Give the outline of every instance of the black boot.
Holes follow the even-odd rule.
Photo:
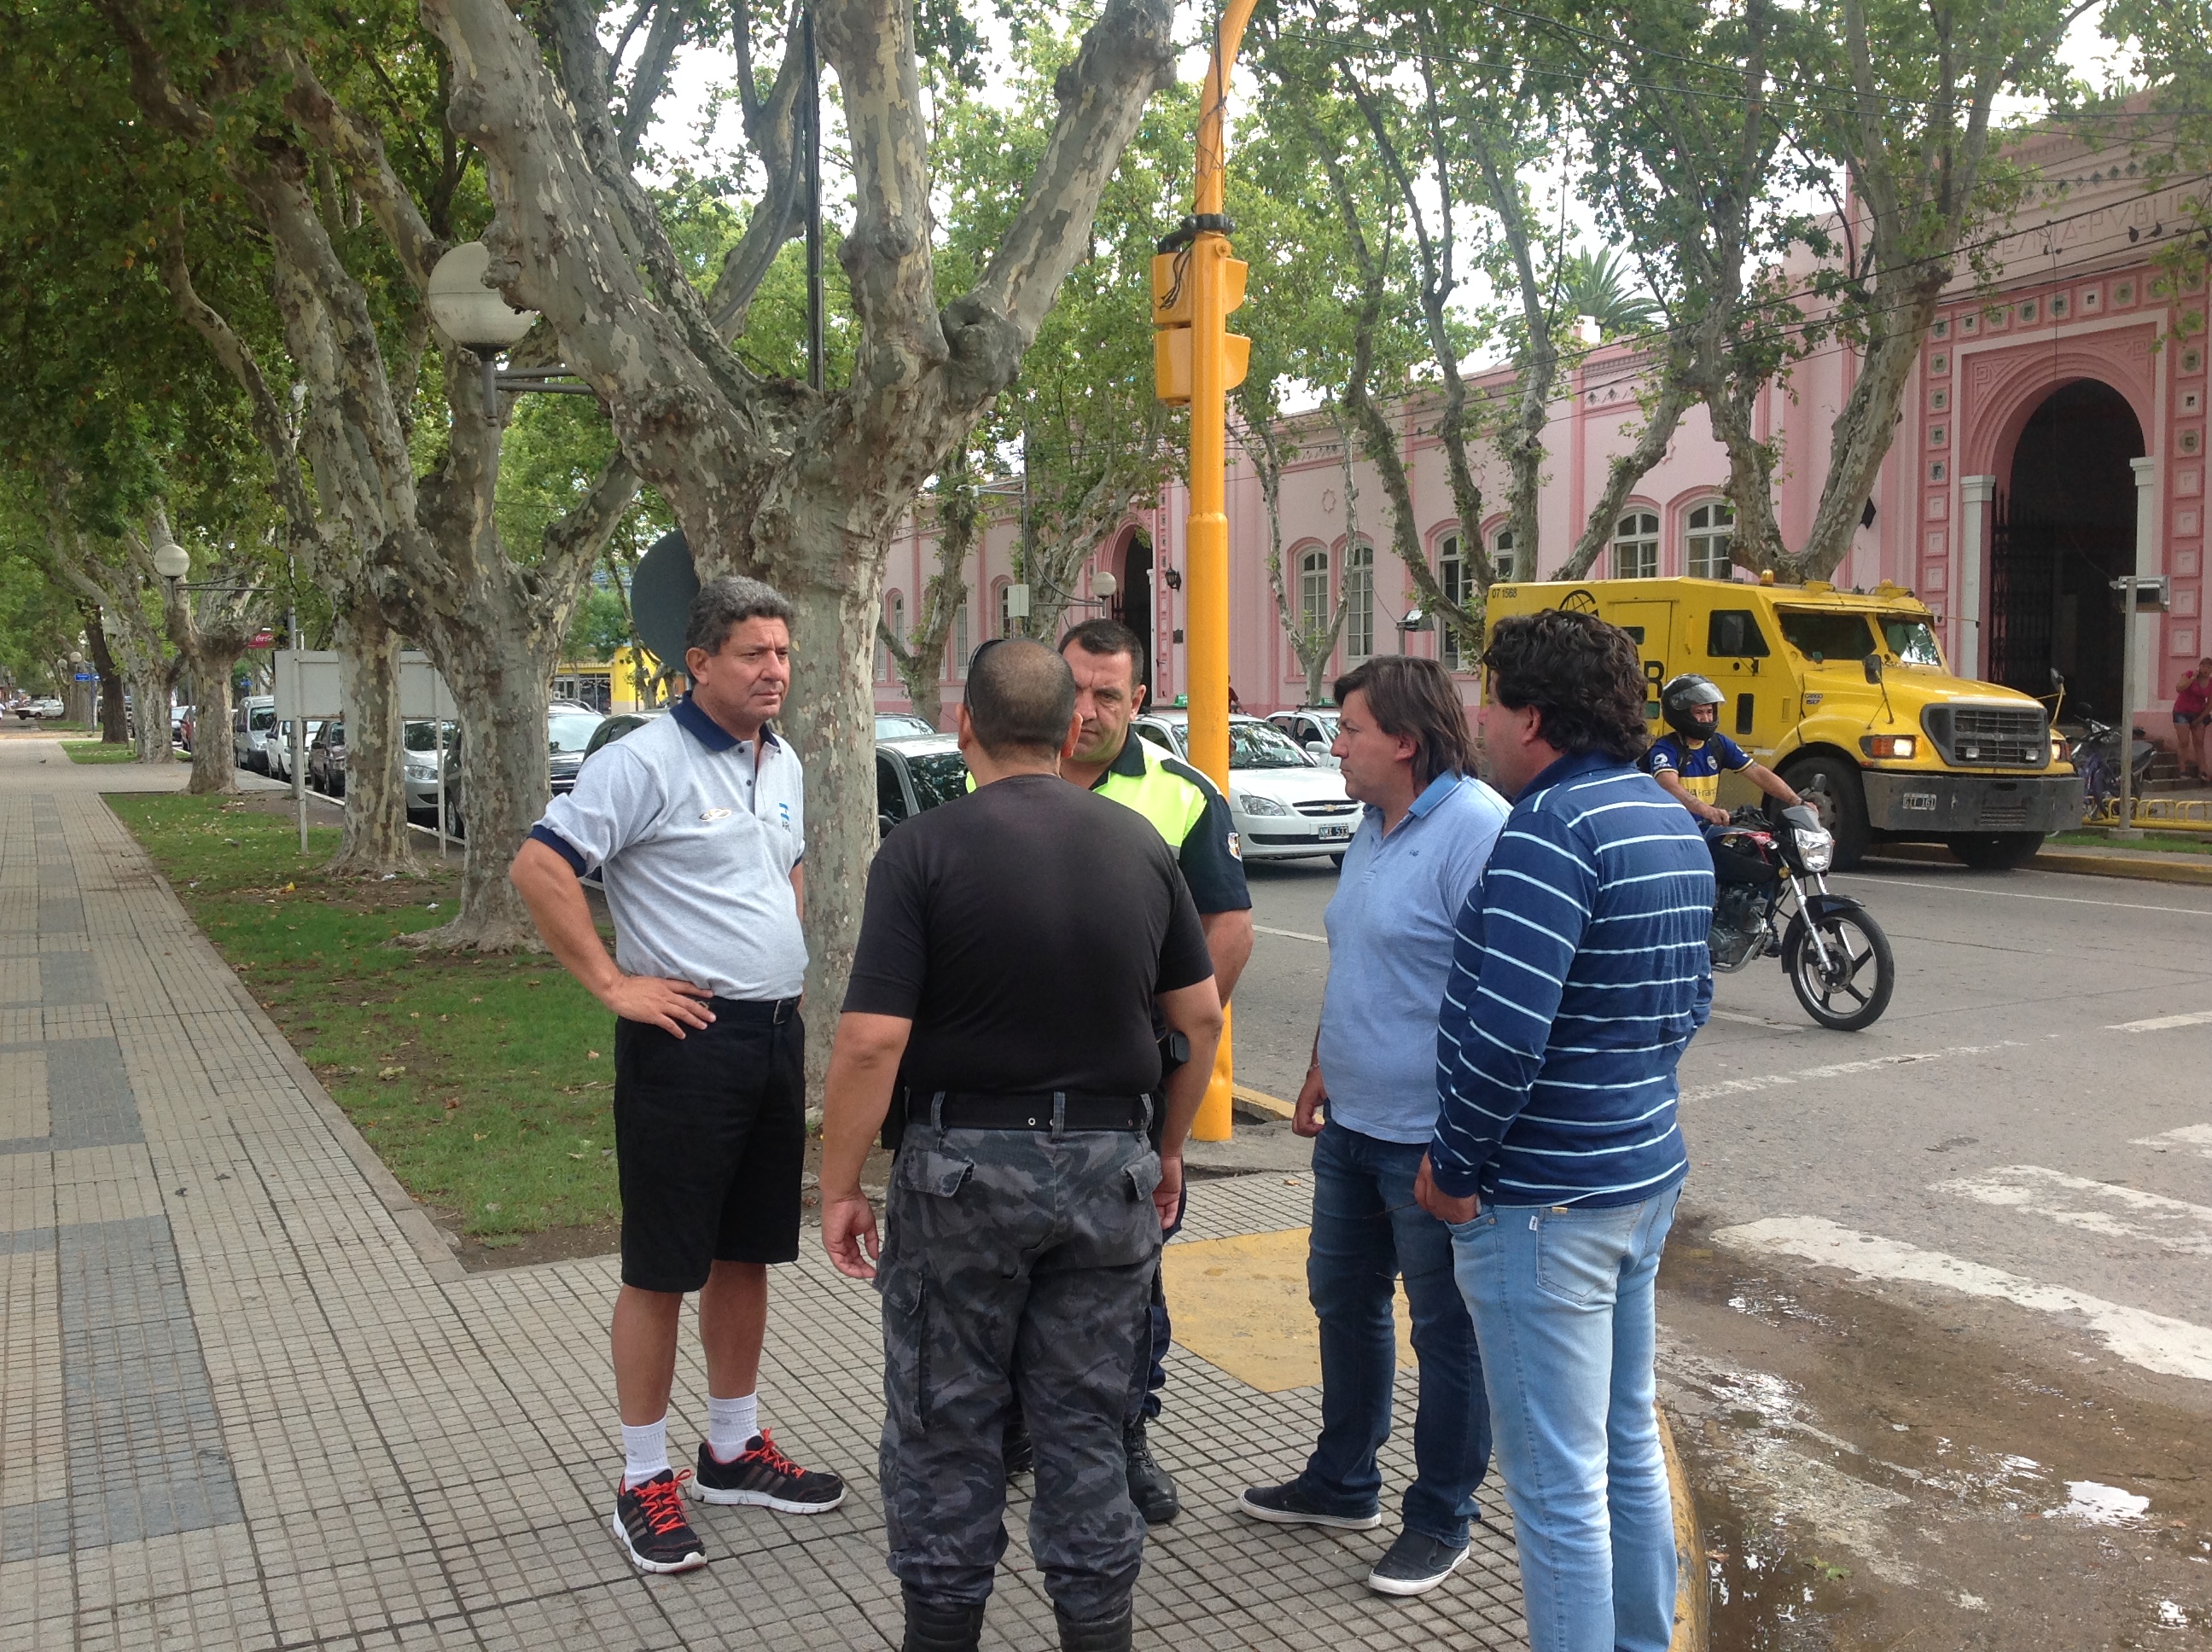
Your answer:
[[[1131,1652],[1133,1619],[1131,1608],[1126,1606],[1114,1619],[1078,1622],[1070,1619],[1057,1605],[1054,1609],[1059,1631],[1061,1652]]]
[[[1148,1527],[1164,1525],[1173,1521],[1179,1511],[1179,1497],[1173,1478],[1156,1461],[1148,1447],[1145,1419],[1140,1418],[1125,1429],[1124,1442],[1128,1490],[1133,1503]]]
[[[921,1599],[909,1588],[902,1588],[905,1609],[905,1631],[901,1652],[975,1652],[985,1613],[985,1606],[935,1603]],[[1126,1628],[1122,1645],[1127,1644]]]

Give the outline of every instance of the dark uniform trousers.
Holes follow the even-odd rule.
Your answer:
[[[1002,1435],[1016,1389],[1036,1449],[1030,1545],[1049,1597],[1073,1620],[1111,1619],[1127,1606],[1140,1567],[1146,1529],[1127,1494],[1121,1422],[1162,1237],[1152,1194],[1161,1176],[1158,1157],[1141,1132],[946,1129],[917,1122],[906,1132],[888,1191],[886,1241],[878,1267],[884,1338],[886,1418],[879,1458],[892,1573],[917,1595],[948,1605],[985,1601],[1006,1545]]]

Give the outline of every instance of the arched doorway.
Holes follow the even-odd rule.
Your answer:
[[[1132,529],[1124,545],[1117,598],[1121,621],[1134,631],[1145,647],[1144,681],[1149,702],[1157,677],[1152,632],[1154,552],[1149,536],[1141,529]]]
[[[2106,384],[2085,378],[2055,389],[2036,409],[2019,437],[1991,544],[1988,675],[1991,680],[2039,695],[2050,693],[2049,673],[2055,668],[2067,677],[2069,708],[2116,716],[2122,695],[2122,618],[2112,598],[2108,581],[2134,569],[2136,492],[2130,461],[2145,452],[2141,426],[2127,398]]]

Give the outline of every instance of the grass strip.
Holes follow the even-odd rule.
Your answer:
[[[2199,835],[2146,830],[2141,839],[2119,839],[2101,829],[2081,829],[2054,834],[2049,841],[2052,843],[2069,847],[2136,850],[2156,850],[2212,854],[2212,833]]]
[[[427,956],[391,945],[394,937],[441,923],[453,913],[459,868],[381,882],[328,878],[320,870],[338,845],[337,828],[311,828],[304,857],[291,819],[211,797],[118,795],[107,798],[201,927],[404,1187],[459,1230],[495,1246],[544,1229],[608,1223],[618,1219],[611,1113],[613,1018],[548,957]]]
[[[82,764],[106,764],[131,762],[136,760],[136,748],[129,744],[110,744],[100,740],[65,740],[61,743],[71,762]]]

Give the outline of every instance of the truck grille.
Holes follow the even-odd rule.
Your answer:
[[[1299,814],[1310,817],[1341,817],[1357,812],[1363,805],[1350,799],[1335,800],[1326,799],[1316,801],[1304,801],[1297,803],[1293,805]]]
[[[2045,717],[2040,708],[1943,704],[1923,708],[1923,727],[1947,763],[1955,766],[2045,768],[2049,763],[2050,744]]]

